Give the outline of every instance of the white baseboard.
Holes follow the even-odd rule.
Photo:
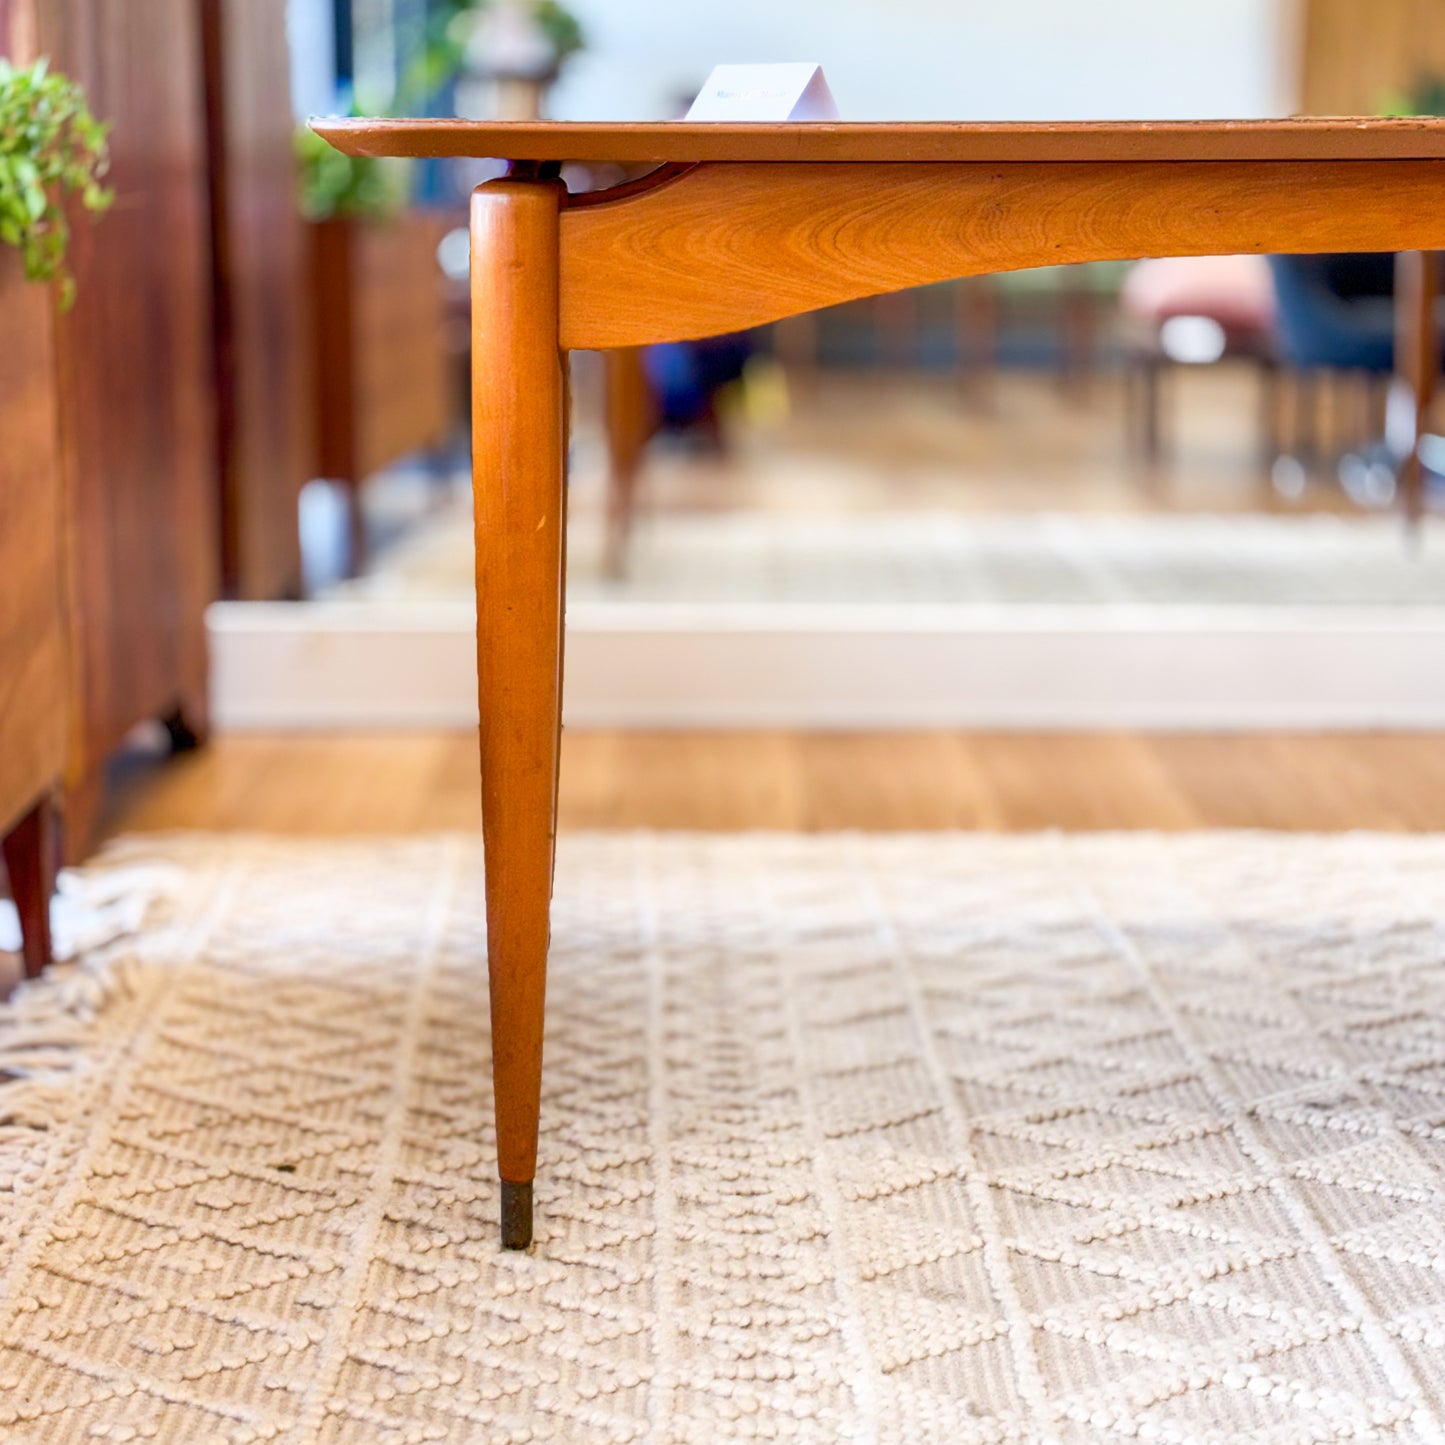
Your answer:
[[[1445,728],[1445,614],[1428,608],[1068,607],[745,607],[590,604],[569,610],[565,720],[572,726],[622,728],[982,728],[1183,730]],[[469,605],[347,602],[315,604],[218,604],[211,611],[213,711],[224,729],[410,729],[467,727],[476,721],[473,615]]]

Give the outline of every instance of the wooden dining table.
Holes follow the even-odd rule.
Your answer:
[[[507,177],[480,185],[471,198],[472,402],[482,814],[502,1244],[511,1249],[531,1244],[541,1089],[545,981],[553,874],[563,665],[568,353],[707,337],[774,321],[844,301],[972,275],[1091,260],[1242,252],[1425,251],[1445,248],[1445,121],[1343,118],[1269,121],[1037,124],[693,124],[488,123],[457,120],[313,120],[313,128],[341,151],[360,156],[492,158],[509,162]],[[602,192],[570,194],[559,176],[567,161],[653,166],[642,179]]]

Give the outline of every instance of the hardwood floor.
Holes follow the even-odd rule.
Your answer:
[[[567,828],[878,830],[1180,829],[1235,827],[1299,830],[1432,830],[1445,828],[1445,736],[1418,734],[1347,735],[902,734],[575,732],[565,736],[562,761],[561,824]],[[175,761],[131,756],[115,771],[106,832],[183,828],[258,830],[317,835],[478,827],[477,743],[469,734],[235,735]]]
[[[563,827],[723,830],[1183,830],[1207,828],[1415,831],[1445,830],[1445,734],[1207,736],[1203,735],[899,733],[576,733],[564,737],[560,817]],[[113,766],[104,834],[177,829],[249,830],[313,836],[480,828],[477,744],[471,733],[393,735],[239,735],[220,738],[199,752],[173,759],[133,752]],[[18,958],[0,952],[0,999],[19,981]]]

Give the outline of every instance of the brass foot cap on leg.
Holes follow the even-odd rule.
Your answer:
[[[533,1186],[531,1182],[514,1183],[503,1180],[501,1184],[501,1235],[503,1248],[510,1250],[525,1250],[532,1243],[533,1223]]]

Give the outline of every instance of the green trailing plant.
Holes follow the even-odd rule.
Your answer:
[[[62,309],[74,303],[75,282],[65,263],[69,232],[63,200],[66,194],[75,194],[86,211],[101,213],[111,204],[112,194],[101,182],[108,168],[107,125],[91,115],[81,85],[49,69],[44,59],[19,69],[0,57],[0,240],[20,250],[26,278],[41,281],[57,280]]]
[[[430,101],[442,87],[454,80],[464,67],[468,42],[479,16],[488,8],[489,0],[444,0],[430,9],[419,51],[406,69],[395,100],[400,111],[415,110]],[[557,0],[533,0],[532,8],[536,21],[551,43],[558,65],[585,46],[585,35],[576,17]]]
[[[401,172],[406,162],[392,162],[370,157],[353,157],[340,152],[307,127],[302,127],[296,134],[295,148],[299,165],[300,201],[303,214],[314,221],[336,217],[373,218],[394,214],[403,204],[405,190]]]
[[[1383,115],[1401,117],[1445,116],[1445,78],[1432,75],[1421,76],[1409,94],[1400,93],[1387,96],[1380,108]]]

